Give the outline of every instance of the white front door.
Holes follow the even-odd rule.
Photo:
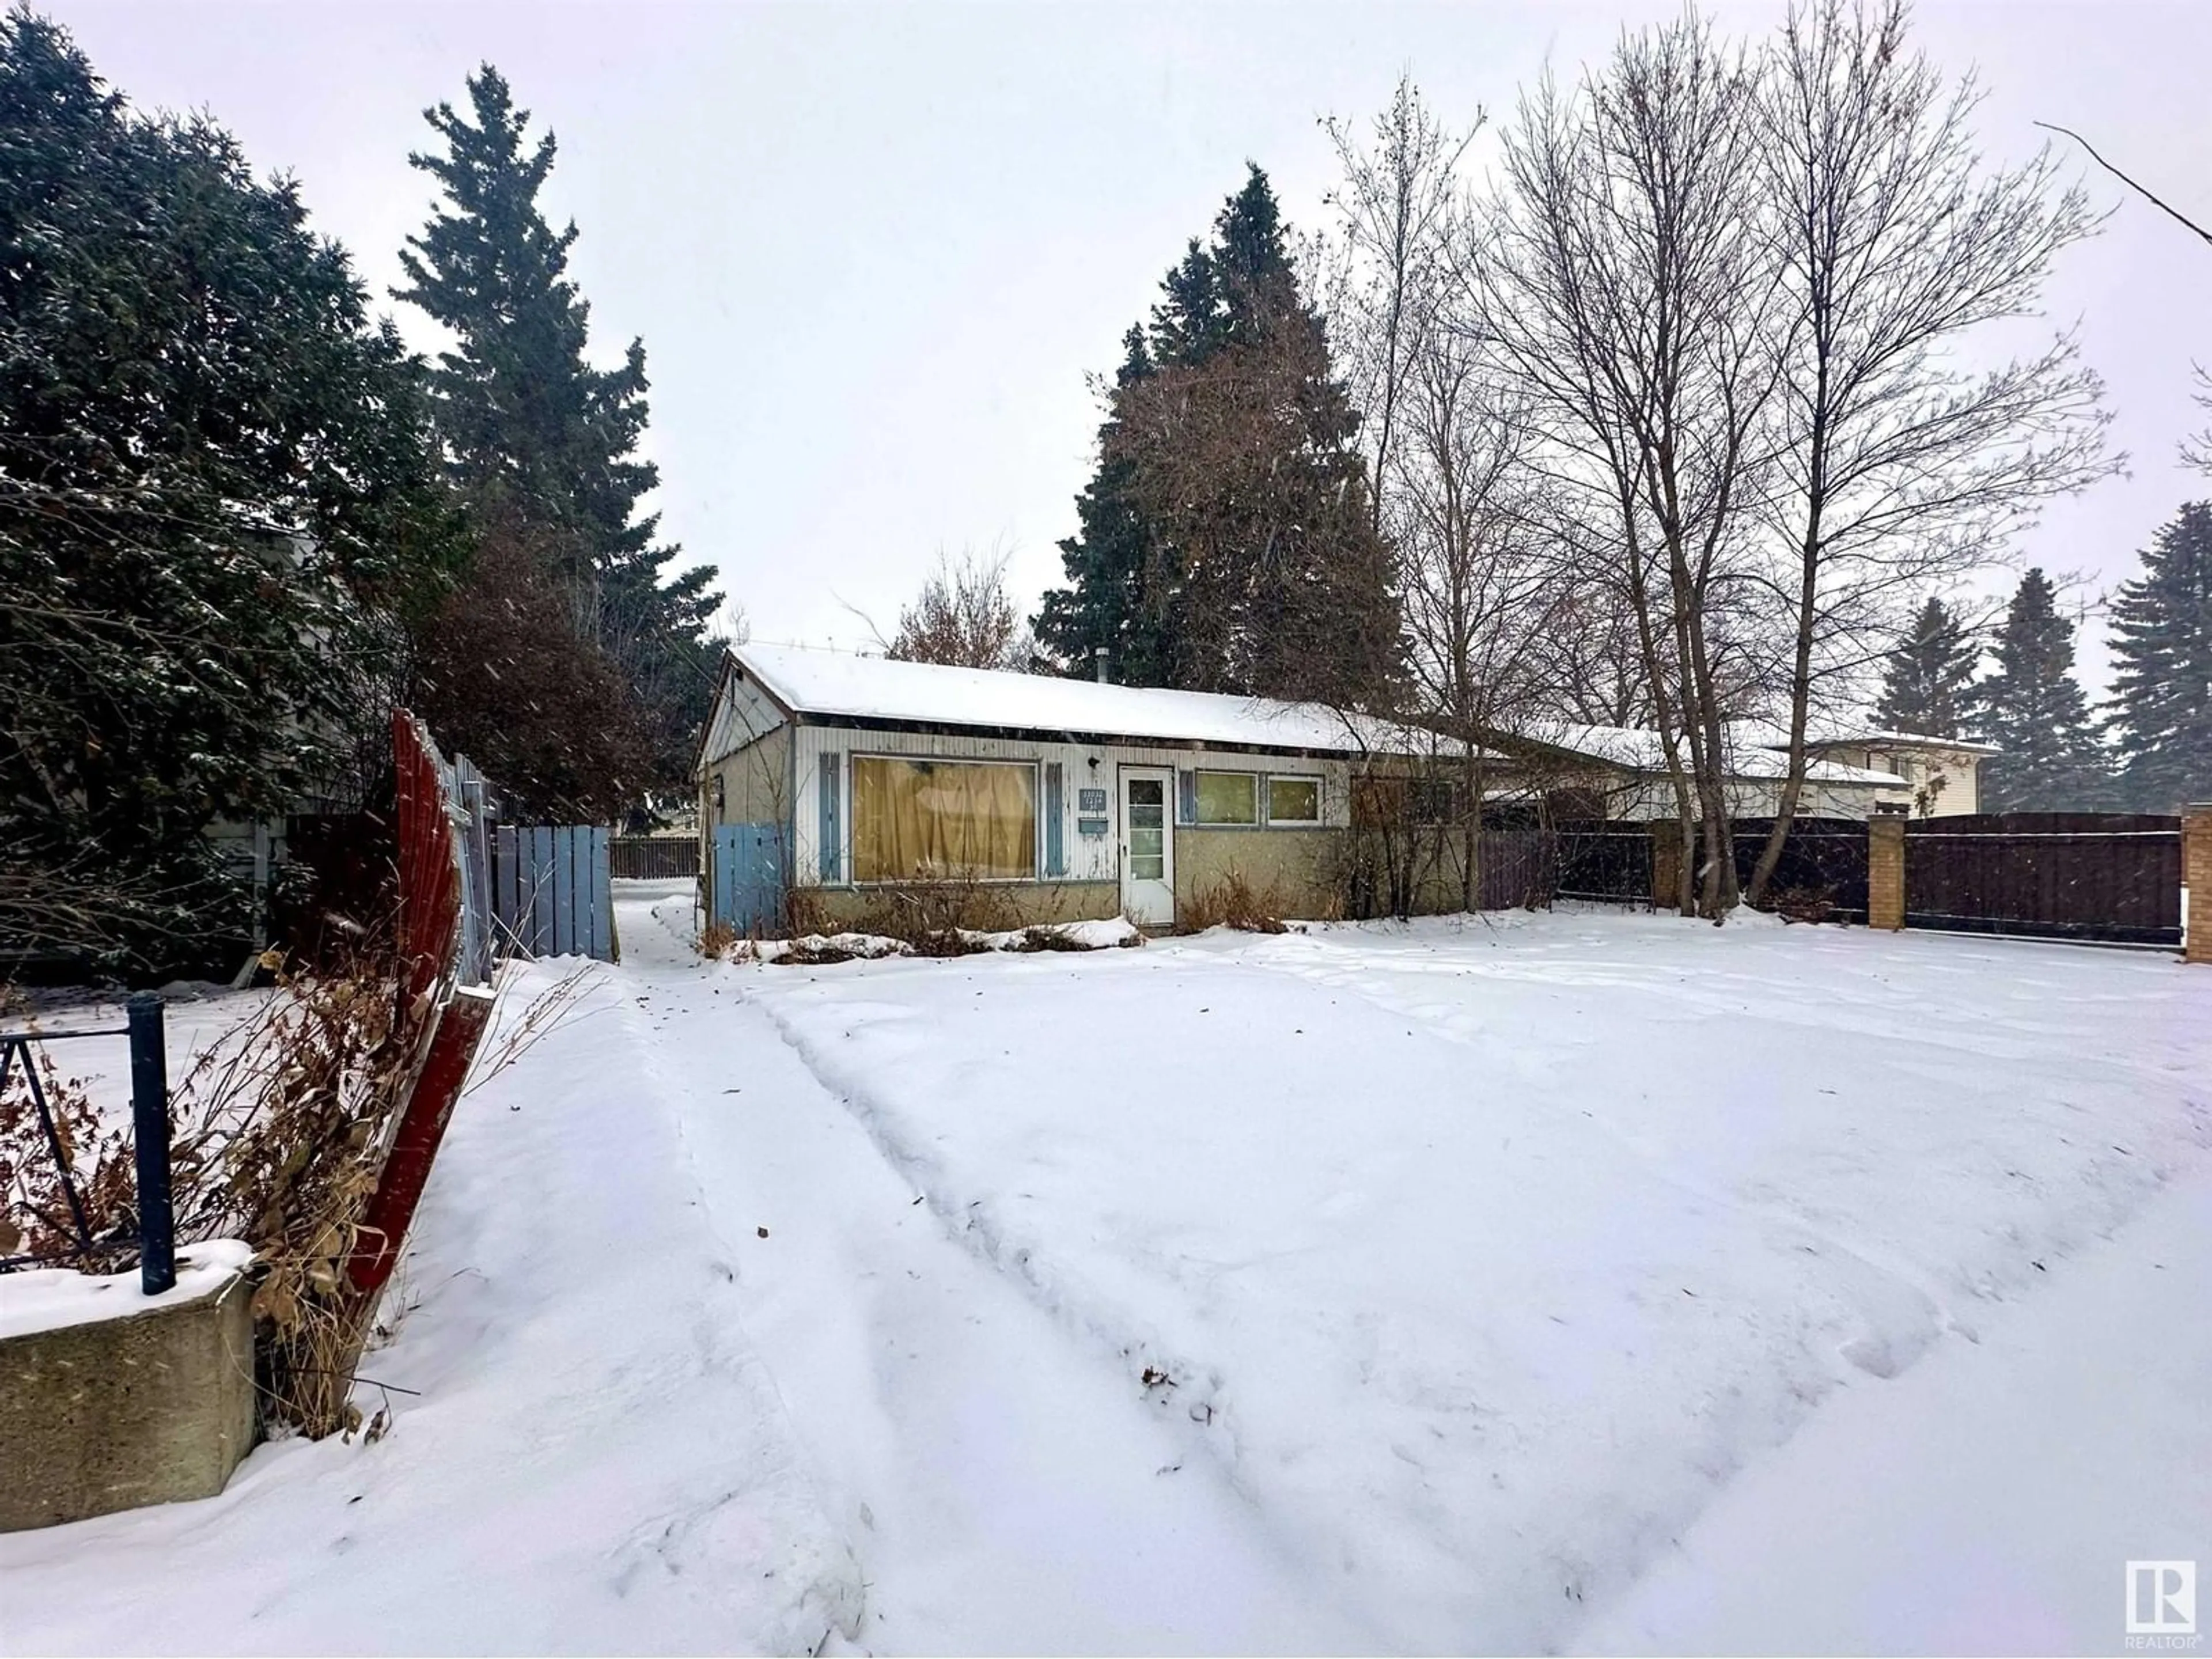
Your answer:
[[[1123,909],[1133,920],[1142,925],[1167,926],[1174,922],[1173,839],[1170,804],[1173,785],[1172,773],[1164,769],[1125,769],[1121,773],[1121,896]]]

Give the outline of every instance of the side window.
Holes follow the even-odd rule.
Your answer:
[[[1253,825],[1258,823],[1256,780],[1255,774],[1201,771],[1196,775],[1196,822],[1201,825]]]
[[[1270,776],[1267,780],[1267,815],[1270,823],[1298,824],[1319,823],[1321,814],[1320,778],[1310,776]]]

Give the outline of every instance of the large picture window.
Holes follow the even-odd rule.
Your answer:
[[[1034,768],[1024,764],[909,760],[886,757],[854,756],[851,763],[853,878],[860,884],[952,878],[1030,879],[1036,876],[1036,779]]]
[[[1196,822],[1201,825],[1253,825],[1258,823],[1255,775],[1246,773],[1200,771],[1196,774],[1195,791]]]

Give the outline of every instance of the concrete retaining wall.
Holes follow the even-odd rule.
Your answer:
[[[52,1525],[147,1504],[216,1495],[258,1437],[252,1315],[252,1285],[246,1273],[232,1267],[201,1292],[117,1316],[88,1319],[0,1338],[0,1533]]]

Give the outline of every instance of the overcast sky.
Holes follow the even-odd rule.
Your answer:
[[[1115,362],[1120,334],[1150,307],[1159,276],[1256,160],[1269,171],[1294,226],[1316,222],[1334,164],[1317,117],[1371,113],[1405,68],[1448,118],[1502,111],[1548,60],[1565,70],[1601,54],[1621,24],[1672,14],[1671,5],[1489,3],[1173,6],[210,3],[208,0],[64,0],[53,5],[101,72],[143,106],[207,108],[240,137],[258,170],[295,173],[322,231],[343,241],[379,296],[399,278],[395,252],[429,211],[432,187],[404,159],[429,138],[422,108],[464,97],[464,76],[489,59],[561,143],[545,205],[580,227],[572,270],[592,304],[595,355],[611,362],[633,334],[647,343],[664,525],[695,558],[714,562],[761,640],[866,643],[848,602],[889,628],[940,547],[1007,550],[1023,601],[1056,580],[1098,416],[1085,377]],[[2212,110],[2204,91],[2212,5],[2003,3],[1923,5],[1917,35],[1947,68],[1978,67],[1988,88],[1979,134],[1993,156],[2033,151],[2038,118],[2077,128],[2165,198],[2212,220]],[[2020,550],[2034,562],[2088,576],[2087,595],[2131,573],[2136,550],[2181,501],[2212,485],[2177,466],[2175,442],[2202,421],[2190,399],[2191,360],[2212,358],[2212,250],[2094,173],[2096,198],[2119,209],[2102,237],[2069,255],[2050,297],[2053,320],[2079,323],[2087,360],[2105,375],[2132,471],[2053,510]],[[1763,30],[1779,6],[1721,6],[1728,24]],[[384,301],[418,343],[434,343],[418,313]],[[2085,641],[2088,678],[2103,678],[2095,640]]]

